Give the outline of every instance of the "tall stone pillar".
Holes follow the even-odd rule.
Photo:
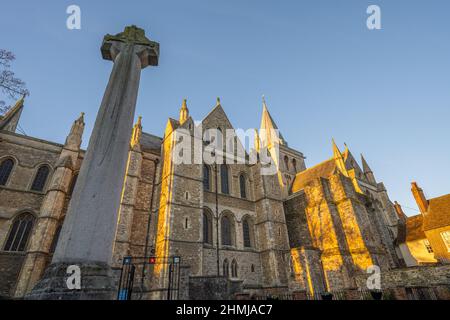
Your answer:
[[[145,67],[158,64],[159,44],[146,38],[144,30],[132,25],[116,36],[106,35],[101,50],[104,59],[114,61],[112,72],[99,110],[86,155],[82,165],[52,263],[46,271],[43,278],[33,290],[28,298],[45,299],[114,299],[116,287],[112,275],[111,267],[113,247],[117,229],[119,208],[127,161],[141,71]],[[72,290],[66,285],[68,266],[78,266],[81,273],[81,290]]]
[[[62,216],[66,199],[73,177],[73,170],[79,156],[84,128],[84,114],[80,114],[82,115],[75,121],[67,138],[64,146],[60,155],[46,193],[34,231],[30,239],[30,244],[19,277],[16,287],[15,296],[22,297],[31,290],[42,275],[49,262],[51,255],[50,251],[58,227]]]

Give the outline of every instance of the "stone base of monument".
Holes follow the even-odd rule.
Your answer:
[[[24,299],[28,300],[115,300],[117,295],[117,290],[114,276],[110,266],[104,263],[87,262],[83,261],[76,261],[69,263],[55,263],[50,265],[46,270],[42,278],[33,289]],[[80,285],[78,290],[76,284],[75,278],[77,274],[72,266],[78,266],[80,273]]]

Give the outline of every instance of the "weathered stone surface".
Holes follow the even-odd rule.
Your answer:
[[[31,293],[25,297],[29,300],[110,300],[114,299],[117,293],[117,288],[114,282],[110,267],[106,264],[101,262],[96,263],[89,261],[73,261],[69,263],[58,263],[50,265],[46,270],[42,279],[35,287]],[[67,274],[67,270],[70,265],[76,265],[80,267],[81,271],[81,290],[70,290],[67,286],[67,280],[70,275]]]

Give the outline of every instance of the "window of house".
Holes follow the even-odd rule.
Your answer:
[[[39,168],[34,179],[33,183],[31,187],[31,190],[41,192],[39,191],[43,191],[50,171],[48,166],[44,165]]]
[[[12,170],[14,166],[14,161],[11,159],[7,159],[3,161],[0,166],[0,184],[1,186],[5,186],[11,174]]]
[[[450,251],[450,231],[444,231],[446,232],[442,232],[441,235],[442,238],[444,243],[445,244],[448,251],[449,253]]]
[[[16,217],[10,230],[10,232],[4,247],[4,251],[15,252],[22,252],[26,250],[26,246],[34,224],[35,219],[33,215],[29,213],[25,213]]]
[[[429,241],[427,239],[423,241],[425,246],[428,253],[433,253],[433,250],[431,246]]]

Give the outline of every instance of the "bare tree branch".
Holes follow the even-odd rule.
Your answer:
[[[25,82],[15,76],[14,72],[9,69],[12,63],[15,59],[15,55],[11,52],[0,48],[0,67],[2,67],[0,70],[0,91],[5,95],[11,99],[17,99],[23,95],[29,95],[29,92],[26,88]],[[8,107],[4,101],[0,101],[0,114],[6,113],[10,107]]]

